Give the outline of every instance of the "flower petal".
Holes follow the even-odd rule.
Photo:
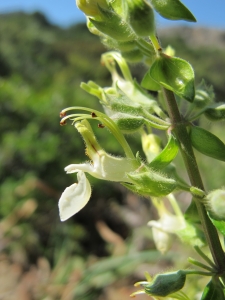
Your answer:
[[[64,168],[64,170],[65,170],[67,174],[78,172],[80,170],[84,172],[93,172],[93,167],[88,163],[85,163],[81,164],[71,164]]]
[[[66,220],[75,214],[79,211],[86,205],[90,198],[91,194],[91,187],[89,182],[86,177],[84,172],[82,171],[78,171],[77,175],[78,183],[73,184],[65,189],[65,190],[62,194],[59,200],[59,210],[61,222]]]
[[[155,243],[157,250],[164,254],[170,249],[172,240],[170,235],[164,231],[161,230],[156,227],[153,227],[152,229],[153,239]]]
[[[163,214],[159,220],[158,221],[152,220],[148,222],[148,226],[150,226],[158,229],[168,233],[175,233],[180,230],[185,228],[185,226],[186,226],[184,221],[183,218],[173,215],[167,214]]]

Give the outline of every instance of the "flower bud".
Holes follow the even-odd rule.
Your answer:
[[[154,296],[160,296],[164,297],[176,292],[182,289],[185,283],[186,277],[186,275],[184,271],[180,270],[179,271],[161,274],[157,275],[153,280],[153,281],[148,284],[145,285],[144,290],[145,288],[145,293]]]
[[[209,103],[214,101],[215,97],[215,95],[212,86],[208,86],[203,79],[200,84],[198,86],[196,90],[195,96],[193,104],[197,109],[202,109],[208,105]]]
[[[128,0],[129,18],[129,22],[131,26],[137,35],[142,37],[149,36],[155,31],[154,17],[154,13],[152,8],[150,4],[144,0]]]
[[[101,14],[101,18],[100,20],[95,18],[95,19],[91,18],[90,20],[97,29],[104,34],[107,35],[112,38],[119,41],[128,41],[135,40],[136,36],[134,32],[127,22],[118,15],[111,7],[107,9],[104,8],[99,6],[100,16]]]
[[[225,104],[223,103],[217,103],[217,104],[207,108],[204,113],[206,117],[212,121],[220,121],[225,119]]]
[[[84,12],[87,16],[95,17],[99,17],[100,15],[99,6],[107,9],[108,5],[106,0],[76,0],[76,4],[78,8]]]
[[[206,91],[198,89],[199,90],[196,90],[195,98],[194,100],[196,107],[200,108],[204,107],[208,103],[210,99],[208,93]]]
[[[206,204],[208,211],[209,209],[210,214],[213,218],[217,220],[221,220],[225,221],[225,190],[217,189],[219,190],[215,190],[209,193],[206,198]]]
[[[91,21],[87,18],[87,27],[89,31],[93,34],[101,37],[105,35],[103,34],[93,25]]]
[[[174,57],[175,55],[175,49],[169,45],[168,45],[164,51],[165,54],[169,56]]]

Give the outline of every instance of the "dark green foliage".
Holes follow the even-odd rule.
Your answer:
[[[20,13],[2,16],[0,22],[0,133],[1,146],[0,159],[0,218],[4,224],[9,216],[17,215],[17,211],[30,199],[34,200],[37,206],[35,212],[28,218],[22,219],[23,227],[18,226],[22,236],[21,241],[21,247],[28,247],[26,238],[31,240],[26,255],[31,255],[35,262],[38,256],[44,255],[52,262],[56,259],[63,241],[68,253],[79,253],[83,256],[90,251],[100,256],[107,253],[103,242],[94,228],[93,223],[98,211],[89,211],[87,221],[81,212],[75,227],[71,226],[73,219],[62,226],[59,220],[58,209],[58,199],[65,188],[76,181],[76,175],[66,175],[63,168],[71,163],[77,163],[88,160],[84,152],[84,143],[74,127],[69,124],[63,127],[59,125],[59,113],[64,108],[75,105],[89,106],[89,101],[92,101],[92,108],[100,109],[98,102],[79,88],[80,82],[93,79],[105,86],[110,79],[107,71],[100,63],[100,56],[104,49],[99,40],[88,32],[85,25],[77,25],[65,30],[50,25],[44,17],[38,13],[30,15]],[[97,129],[97,123],[93,124],[100,141],[104,138],[104,148],[109,148],[117,154],[123,154],[110,134],[104,130]],[[100,191],[89,204],[92,209],[102,193],[106,199],[112,197],[117,193],[118,202],[122,196],[114,187],[108,188],[106,181]],[[14,242],[8,244],[8,250],[14,252]],[[6,228],[6,232],[10,238],[13,234],[11,230]],[[16,225],[20,218],[11,217]],[[97,190],[101,181],[97,181],[95,185]],[[86,220],[86,228],[82,227]]]
[[[211,280],[210,281],[205,288],[202,295],[201,300],[223,300],[225,299],[224,292],[224,288],[222,284],[219,279],[215,277]]]
[[[196,149],[200,152],[210,157],[220,160],[225,161],[225,144],[216,136],[210,132],[202,128],[193,126],[190,130],[190,135],[192,144],[195,149]]]

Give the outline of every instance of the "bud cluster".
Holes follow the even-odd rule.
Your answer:
[[[149,40],[147,43],[145,39],[155,33],[155,24],[153,8],[147,0],[128,0],[126,1],[122,0],[118,1],[106,0],[77,0],[77,6],[87,15],[87,24],[88,28],[92,33],[100,36],[103,43],[109,48],[119,50],[128,61],[137,62],[150,57],[154,55],[154,50]]]

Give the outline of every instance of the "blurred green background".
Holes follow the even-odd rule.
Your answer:
[[[67,222],[61,223],[58,214],[58,200],[63,190],[77,180],[75,175],[66,175],[63,168],[69,164],[82,162],[86,160],[83,141],[71,124],[63,127],[59,125],[59,113],[65,107],[78,105],[101,109],[98,101],[81,90],[79,86],[82,81],[92,80],[102,86],[112,85],[110,75],[100,63],[100,56],[106,50],[97,38],[87,31],[85,24],[78,24],[65,29],[51,25],[41,13],[28,14],[16,13],[0,16],[0,192],[0,298],[5,300],[16,299],[26,300],[33,299],[63,299],[102,300],[129,299],[129,294],[135,290],[132,286],[134,282],[142,279],[145,270],[153,273],[173,267],[175,256],[177,265],[185,259],[190,250],[175,240],[172,249],[163,259],[155,249],[150,230],[145,224],[152,218],[157,218],[149,200],[138,197],[128,192],[118,184],[101,181],[90,178],[93,188],[92,199],[85,208]],[[205,77],[206,82],[213,85],[218,101],[224,101],[225,95],[224,75],[225,67],[225,32],[214,30],[195,28],[173,28],[159,31],[164,48],[169,44],[176,48],[177,55],[189,61],[194,66],[197,84]],[[207,188],[210,190],[223,185],[225,176],[224,165],[211,159],[197,155]],[[97,128],[97,124],[93,123],[96,134],[101,145],[110,153],[122,155],[120,147],[106,130]],[[206,129],[211,129],[225,142],[223,124],[212,124],[203,118],[202,122]],[[134,76],[139,80],[146,70],[142,64],[132,66]],[[141,150],[138,136],[134,135],[128,139],[136,150]],[[181,251],[180,257],[177,262],[177,253]],[[140,296],[140,300],[149,298]]]

